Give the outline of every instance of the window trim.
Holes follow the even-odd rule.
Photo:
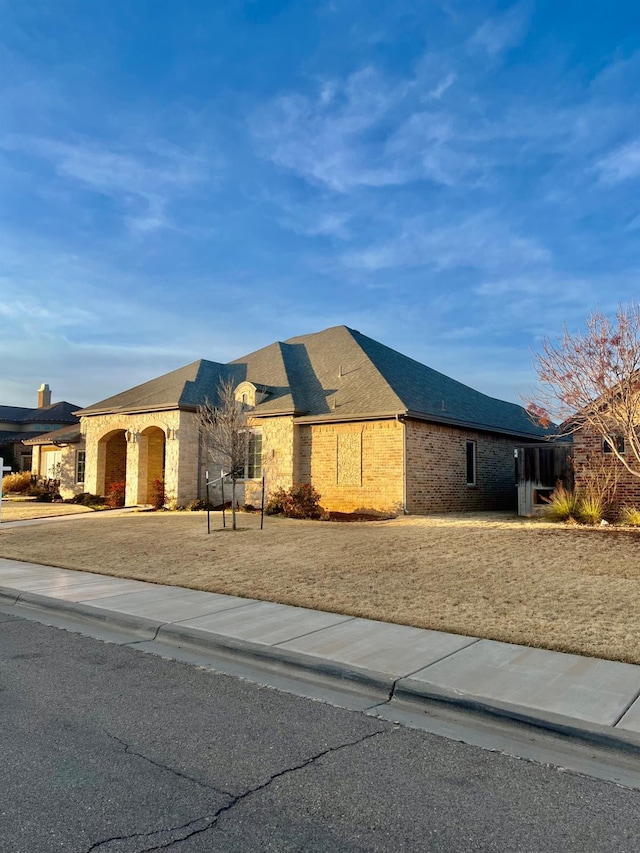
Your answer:
[[[75,469],[75,481],[77,485],[84,485],[86,477],[86,450],[76,450]],[[80,479],[80,468],[82,468],[82,479]],[[79,459],[82,455],[82,460]]]
[[[625,437],[621,434],[612,434],[612,438],[615,442],[617,452],[623,456],[625,453]],[[603,437],[602,442],[602,452],[607,455],[614,455],[614,451],[609,441]]]
[[[236,477],[237,480],[248,481],[252,481],[261,480],[263,475],[262,452],[262,429],[260,428],[247,430],[248,435],[247,438],[245,459],[241,476]],[[255,476],[248,476],[251,465],[250,457],[252,441],[255,443],[256,438],[260,438],[259,464],[256,465],[254,460],[253,468],[260,472]]]
[[[466,440],[465,456],[466,462],[466,470],[465,472],[466,484],[469,487],[477,486],[477,441],[473,440]],[[472,479],[469,478],[470,469],[472,473]]]

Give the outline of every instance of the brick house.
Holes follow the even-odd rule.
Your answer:
[[[258,504],[262,474],[266,477],[267,491],[308,481],[320,492],[322,506],[334,511],[373,510],[419,513],[442,511],[515,508],[514,446],[540,439],[543,433],[520,406],[488,397],[342,325],[273,344],[226,364],[200,360],[79,411],[86,452],[83,490],[103,495],[114,482],[126,482],[126,504],[148,503],[154,478],[164,477],[167,497],[181,506],[204,496],[205,469],[218,473],[208,458],[197,426],[196,409],[206,398],[215,403],[220,380],[233,379],[237,398],[248,408],[252,441],[239,500]]]
[[[615,507],[632,506],[640,507],[640,478],[632,475],[614,455],[608,443],[595,430],[584,427],[573,432],[573,463],[576,490],[582,490],[595,475],[602,482],[607,471],[615,472]],[[617,436],[617,450],[624,454],[626,450],[623,436]]]

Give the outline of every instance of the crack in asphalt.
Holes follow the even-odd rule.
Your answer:
[[[195,818],[183,824],[143,833],[135,833],[107,838],[94,843],[84,853],[91,853],[113,842],[141,839],[149,839],[160,834],[175,833],[186,830],[182,835],[152,846],[139,848],[135,853],[152,853],[152,851],[164,850],[215,827],[220,817],[229,812],[245,799],[268,788],[277,779],[306,768],[327,755],[356,746],[375,737],[388,734],[388,729],[376,731],[363,736],[356,740],[330,747],[317,753],[300,763],[274,773],[264,782],[236,795],[229,795],[231,800],[211,814]],[[190,778],[167,766],[168,770],[186,778]],[[126,747],[127,745],[117,737],[109,735]],[[218,792],[223,793],[213,786],[200,783]],[[164,766],[151,761],[159,767]],[[139,756],[147,760],[145,756]],[[139,754],[128,752],[134,755]]]
[[[233,793],[219,788],[209,783],[187,774],[180,771],[175,768],[156,761],[148,756],[136,751],[128,744],[123,740],[117,736],[107,732],[108,736],[124,747],[125,754],[137,757],[160,769],[168,771],[178,777],[211,790],[219,794],[231,798],[235,797]]]

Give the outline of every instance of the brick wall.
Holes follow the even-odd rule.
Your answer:
[[[584,429],[574,433],[573,440],[574,471],[576,491],[584,488],[589,477],[589,471],[597,470],[603,465],[605,472],[608,467],[616,472],[616,505],[620,507],[627,505],[640,507],[640,478],[631,475],[613,454],[603,452],[603,444],[602,437],[594,431]]]
[[[407,511],[412,512],[516,508],[513,449],[516,443],[506,438],[414,421],[403,424],[394,419],[345,424],[298,425],[289,416],[257,419],[253,425],[262,429],[262,460],[268,491],[309,481],[320,492],[322,505],[329,510],[349,512],[360,509],[401,512],[404,505],[404,432],[406,427],[407,455]],[[165,489],[168,501],[181,505],[205,496],[204,473],[208,468],[211,477],[218,476],[220,466],[208,458],[200,439],[196,415],[192,412],[174,410],[157,413],[91,416],[81,419],[86,438],[86,491],[104,495],[107,478],[126,462],[127,505],[146,502],[150,483],[159,469],[160,446],[164,443],[165,465]],[[477,486],[466,486],[466,439],[477,441]],[[261,481],[239,483],[238,502],[259,504]],[[122,447],[126,430],[138,437]],[[216,503],[221,499],[219,487],[210,495]],[[115,444],[108,440],[119,432]]]
[[[310,482],[321,495],[321,505],[328,510],[349,512],[361,509],[398,512],[403,510],[403,425],[395,420],[384,420],[347,424],[302,425],[298,427],[299,435],[297,482]]]
[[[444,511],[468,511],[496,509],[517,509],[514,454],[516,441],[508,438],[441,425],[409,420],[406,424],[407,436],[407,509],[409,513],[424,513]],[[476,486],[467,486],[466,443],[470,440],[476,442]]]

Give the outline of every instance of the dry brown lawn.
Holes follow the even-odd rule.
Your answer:
[[[213,532],[208,537],[204,513],[143,513],[121,516],[98,513],[93,517],[65,523],[0,530],[0,556],[277,602],[528,645],[640,663],[640,533],[632,530],[574,528],[492,514],[400,518],[389,521],[342,524],[266,518],[264,531],[259,531],[259,516],[239,515],[240,532],[220,530],[220,516],[212,516]]]

